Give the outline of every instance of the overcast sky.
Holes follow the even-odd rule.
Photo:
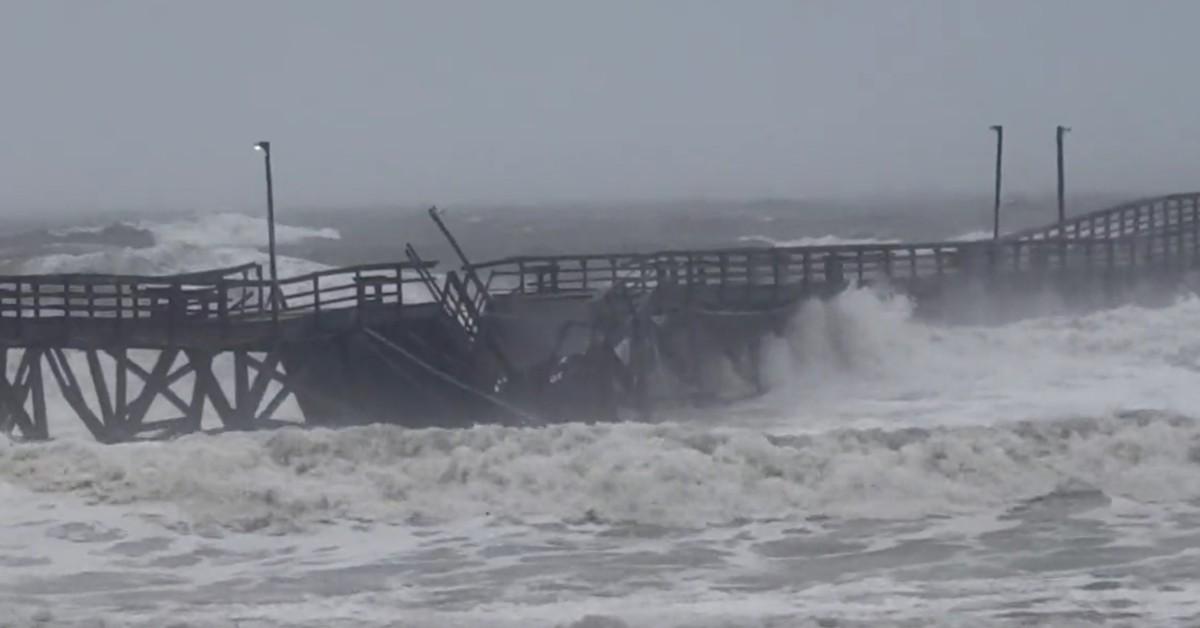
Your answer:
[[[988,125],[1005,123],[1008,190],[1039,193],[1054,190],[1054,125],[1068,124],[1068,182],[1071,189],[1139,193],[1200,188],[1200,2],[1079,0],[702,2],[657,0],[422,2],[205,0],[201,2],[0,1],[0,209],[245,209],[262,204],[261,160],[250,148],[259,138],[273,141],[279,204],[294,206],[583,200],[853,196],[898,192],[988,193],[995,142]]]

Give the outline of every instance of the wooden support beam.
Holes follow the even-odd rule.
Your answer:
[[[95,414],[87,404],[72,368],[63,353],[62,349],[55,348],[47,351],[44,355],[53,375],[64,398],[96,439],[105,442],[110,442],[113,435],[109,432],[108,428]]]
[[[128,380],[127,351],[124,347],[118,350],[118,352],[124,360],[119,359],[115,361],[115,398],[116,396],[114,411],[115,415],[121,422],[128,422]]]
[[[139,426],[139,432],[145,432],[166,429],[173,433],[192,431],[188,429],[189,427],[187,417],[179,417],[177,418],[165,419],[146,422]]]
[[[261,374],[266,372],[269,378],[282,384],[286,384],[288,381],[287,374],[277,369],[280,362],[280,358],[276,352],[268,352],[268,360],[262,360],[249,353],[246,354],[247,361]],[[273,362],[273,366],[267,367],[268,361]]]
[[[32,402],[34,430],[34,438],[49,439],[49,433],[46,409],[44,380],[41,362],[45,354],[43,350],[27,349],[26,352],[29,362],[27,386]]]
[[[247,359],[247,352],[243,350],[234,351],[234,400],[233,413],[234,421],[243,427],[250,422],[252,415],[245,412],[250,404],[249,399],[249,363]]]
[[[182,412],[188,412],[189,405],[170,388],[175,379],[182,377],[188,370],[181,368],[172,374],[168,375],[179,353],[177,349],[169,349],[160,352],[150,373],[122,353],[109,352],[119,363],[143,380],[143,386],[139,394],[129,403],[125,420],[132,432],[137,432],[155,398],[160,395]]]
[[[260,422],[269,420],[273,418],[280,405],[292,394],[292,390],[289,385],[280,386],[280,388],[266,405],[262,411],[257,415],[256,420]]]
[[[183,431],[191,432],[200,430],[202,426],[203,413],[206,399],[204,381],[198,374],[193,381],[191,401],[188,407],[185,425],[182,426]]]
[[[28,388],[21,379],[22,371],[29,373],[26,367],[29,356],[23,356],[15,378],[11,383],[7,376],[8,353],[10,349],[6,347],[0,350],[0,433],[11,433],[14,429],[19,430],[23,437],[29,439],[37,438],[37,432],[33,419],[29,415],[24,406],[28,392]]]
[[[248,392],[246,415],[252,419],[257,416],[257,411],[262,401],[269,383],[274,379],[276,369],[280,361],[280,355],[276,352],[270,352],[264,361],[257,361],[257,373]]]
[[[212,371],[212,355],[207,353],[195,350],[188,350],[186,354],[195,372],[198,383],[200,396],[207,399],[212,405],[223,425],[227,427],[238,427],[237,421],[233,408]]]
[[[117,418],[114,413],[114,409],[111,397],[108,390],[106,378],[99,360],[98,351],[89,349],[85,354],[96,395],[102,421],[110,432],[117,428],[117,422],[123,422],[124,417]]]

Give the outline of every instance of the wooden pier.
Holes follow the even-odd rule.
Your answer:
[[[1174,286],[1200,263],[1200,194],[1179,194],[1137,201],[1072,218],[1062,223],[977,242],[931,242],[512,257],[438,273],[409,246],[404,262],[358,266],[287,278],[274,285],[253,265],[163,277],[80,274],[0,277],[0,357],[6,368],[0,386],[0,429],[30,440],[51,436],[45,391],[52,385],[96,439],[113,442],[197,431],[211,415],[227,430],[276,426],[276,411],[291,396],[308,424],[339,425],[366,422],[453,426],[483,421],[522,424],[559,420],[601,420],[650,414],[657,403],[701,401],[713,395],[699,367],[711,360],[725,359],[751,389],[762,391],[758,355],[764,336],[781,331],[799,302],[833,296],[850,285],[878,286],[910,294],[927,316],[953,318],[955,298],[976,299],[982,294],[1016,297],[1034,290],[1053,290],[1096,307],[1122,302],[1146,285]],[[171,409],[167,418],[146,419],[153,404]],[[215,360],[232,365],[228,375],[213,367]],[[672,382],[664,399],[661,381]]]

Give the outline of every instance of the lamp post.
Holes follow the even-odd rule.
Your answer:
[[[1063,139],[1065,134],[1070,131],[1069,127],[1059,125],[1056,129],[1057,161],[1057,189],[1059,238],[1065,238],[1065,184],[1064,161]]]
[[[270,141],[261,141],[255,144],[254,149],[264,153],[267,197],[269,252],[269,266],[271,286],[270,296],[273,320],[278,318],[278,282],[276,258],[276,248],[272,174]]]
[[[994,240],[998,240],[1000,235],[1000,215],[1002,168],[1003,132],[1003,125],[994,125],[989,128],[996,132],[997,139],[996,150],[994,207],[993,224]]]

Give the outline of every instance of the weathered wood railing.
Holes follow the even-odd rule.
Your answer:
[[[261,267],[255,263],[217,270],[166,276],[75,274],[0,276],[0,319],[88,318],[138,319],[155,317],[171,312],[183,315],[213,307],[218,294],[216,287],[224,283],[231,285],[263,285]],[[264,287],[225,291],[226,310],[233,315],[251,311],[264,299]]]
[[[457,274],[448,274],[440,286],[431,281],[430,271],[437,263],[417,260],[333,269],[282,279],[274,286],[257,264],[163,277],[85,274],[34,275],[0,277],[0,323],[21,325],[27,320],[66,319],[166,320],[173,325],[216,321],[227,327],[243,321],[301,317],[344,308],[403,307],[411,301],[405,290],[412,283],[421,294],[435,288],[431,297],[472,336],[478,331],[479,316],[490,293],[545,294],[596,292],[620,285],[645,292],[660,286],[713,286],[719,294],[736,296],[739,286],[755,292],[756,286],[814,288],[847,282],[912,282],[960,273],[1029,272],[1064,269],[1102,269],[1133,268],[1149,264],[1195,264],[1200,240],[1200,194],[1191,193],[1149,199],[1075,217],[1063,224],[1011,234],[997,241],[866,244],[660,252],[645,254],[613,254],[516,257],[475,265],[470,270],[486,278],[484,291]]]
[[[418,267],[409,262],[395,262],[364,265],[326,270],[280,279],[277,288],[280,304],[278,309],[281,315],[316,313],[326,310],[388,304],[402,307],[410,297],[405,295],[404,286],[422,284],[421,280],[414,270]],[[217,289],[264,291],[268,296],[257,302],[246,312],[264,316],[272,313],[270,280],[255,279],[242,281],[229,281],[222,285],[218,284]],[[435,261],[422,263],[422,268],[429,269],[437,265]]]
[[[118,321],[152,319],[181,322],[212,321],[228,326],[239,321],[313,314],[319,316],[322,311],[346,308],[386,305],[401,307],[406,303],[405,286],[421,283],[411,262],[365,265],[321,271],[279,280],[276,285],[264,277],[260,265],[250,264],[221,270],[157,277],[126,275],[75,274],[15,276],[0,277],[0,320],[19,323],[29,320],[62,319],[114,319]],[[278,308],[272,307],[272,294],[279,296]],[[435,267],[436,261],[423,264],[424,269]]]
[[[456,273],[452,271],[447,274],[439,299],[443,309],[447,316],[463,329],[469,340],[474,340],[479,330],[482,309],[483,305],[478,294],[473,294],[469,286],[470,282],[460,279]]]
[[[1120,237],[1091,236],[1091,228],[1080,231],[1081,235],[1063,240],[1039,238],[993,241],[838,245],[826,246],[728,249],[707,251],[667,251],[641,255],[600,255],[517,257],[476,265],[473,269],[488,276],[488,288],[498,293],[541,294],[600,291],[619,284],[646,290],[663,285],[702,285],[728,289],[749,285],[813,287],[833,282],[902,282],[936,278],[966,272],[1036,272],[1069,269],[1115,269],[1167,263],[1195,263],[1199,239],[1194,204],[1170,207],[1166,221],[1142,219],[1141,225],[1153,225],[1153,230],[1144,230]],[[1125,216],[1125,209],[1115,215]]]
[[[1186,193],[1139,200],[1069,218],[1061,226],[1057,224],[1019,231],[1008,235],[1003,239],[1040,240],[1059,239],[1061,233],[1068,239],[1122,238],[1153,233],[1163,230],[1189,228],[1200,229],[1200,193]]]

